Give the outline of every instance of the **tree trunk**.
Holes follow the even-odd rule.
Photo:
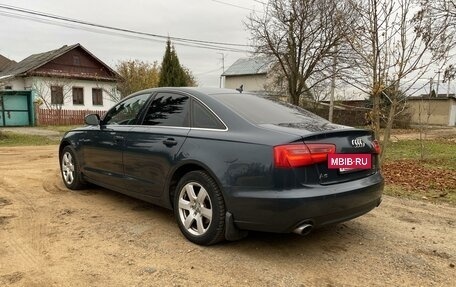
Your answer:
[[[380,165],[382,165],[390,139],[391,133],[396,113],[396,111],[398,103],[397,96],[394,96],[391,104],[388,117],[387,124],[385,128],[384,133],[382,144],[382,153],[380,157]]]
[[[373,97],[373,101],[372,118],[372,122],[371,124],[375,139],[380,140],[380,102],[381,90],[377,87],[374,88]]]
[[[299,105],[299,94],[297,93],[296,86],[296,81],[294,78],[294,76],[291,76],[288,82],[288,88],[289,98],[289,102],[294,105]]]
[[[299,97],[290,95],[290,103],[294,105],[299,106]]]

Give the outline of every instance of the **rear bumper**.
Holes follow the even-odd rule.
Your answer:
[[[240,229],[284,233],[292,232],[296,227],[304,222],[310,222],[316,227],[344,221],[357,217],[368,212],[380,204],[384,183],[382,176],[378,173],[368,177],[353,181],[325,186],[318,185],[305,187],[297,189],[274,191],[276,190],[258,191],[233,191],[228,202],[228,209],[233,215],[236,226]]]

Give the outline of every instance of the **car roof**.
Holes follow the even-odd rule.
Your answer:
[[[234,89],[218,88],[212,87],[160,87],[156,88],[153,88],[142,90],[128,96],[129,97],[138,94],[146,93],[150,92],[150,93],[163,91],[172,92],[186,92],[194,94],[197,93],[209,95],[224,94],[239,94],[239,91],[238,91]]]
[[[133,94],[129,97],[141,94],[148,93],[152,94],[161,92],[180,93],[184,93],[192,96],[204,103],[204,104],[222,120],[229,130],[238,132],[245,131],[249,131],[242,135],[247,136],[251,135],[253,140],[257,137],[266,141],[266,138],[259,137],[260,134],[269,134],[274,133],[276,140],[287,142],[303,135],[303,133],[309,133],[309,131],[305,132],[303,130],[280,127],[271,128],[273,124],[266,125],[262,123],[257,123],[244,116],[240,112],[224,102],[221,98],[231,97],[239,99],[246,95],[249,98],[256,96],[259,97],[265,96],[260,94],[246,92],[241,94],[239,91],[233,89],[213,88],[189,87],[162,87],[143,90]],[[318,117],[319,119],[324,120]]]

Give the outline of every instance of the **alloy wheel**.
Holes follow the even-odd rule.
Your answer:
[[[75,176],[74,160],[70,152],[66,152],[63,154],[61,166],[62,164],[62,174],[65,181],[69,186],[73,183]]]
[[[204,235],[210,226],[212,221],[213,212],[211,199],[205,188],[200,184],[196,182],[189,182],[180,190],[178,205],[179,217],[186,230],[193,235],[199,236]]]

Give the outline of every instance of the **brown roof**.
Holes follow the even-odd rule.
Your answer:
[[[9,67],[10,65],[15,64],[16,64],[16,62],[7,58],[2,55],[0,55],[0,72],[1,72]]]
[[[82,49],[97,61],[105,67],[108,71],[112,73],[114,78],[120,79],[121,77],[117,72],[112,69],[78,43],[79,44],[69,45],[71,46],[65,45],[58,49],[32,55],[17,63],[13,65],[9,65],[6,69],[0,72],[0,77],[13,76],[25,76],[29,73],[48,63],[53,60],[62,55],[78,47]]]

